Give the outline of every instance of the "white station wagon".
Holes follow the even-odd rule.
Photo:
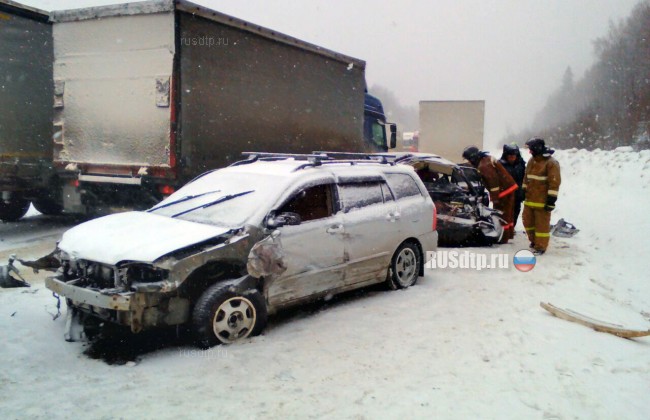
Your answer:
[[[148,211],[116,214],[89,221],[67,231],[57,247],[62,265],[56,276],[46,279],[46,286],[67,300],[69,325],[65,335],[68,340],[83,338],[83,325],[101,320],[130,327],[133,333],[156,327],[187,324],[191,326],[199,345],[207,347],[220,343],[231,343],[259,333],[265,328],[267,316],[282,308],[382,282],[393,288],[405,288],[414,284],[423,273],[425,252],[435,250],[437,245],[435,205],[412,167],[392,163],[383,158],[341,160],[327,154],[305,155],[256,154],[232,166],[203,174]]]

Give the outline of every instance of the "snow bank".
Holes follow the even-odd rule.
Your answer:
[[[562,167],[563,182],[553,222],[562,217],[582,230],[573,239],[552,238],[550,249],[529,274],[508,270],[430,270],[415,288],[396,292],[372,291],[336,299],[320,307],[292,311],[272,318],[266,333],[243,344],[199,351],[189,346],[174,346],[141,356],[137,363],[117,366],[84,357],[82,344],[63,342],[64,319],[51,320],[55,302],[48,291],[38,286],[35,294],[20,290],[0,290],[0,333],[5,341],[0,351],[3,367],[0,371],[0,411],[4,417],[96,417],[155,418],[195,417],[276,418],[291,417],[378,418],[406,416],[417,418],[647,418],[647,392],[650,387],[650,338],[626,340],[552,317],[538,306],[543,300],[632,328],[650,328],[650,290],[645,259],[650,251],[648,212],[649,202],[650,153],[568,150],[555,153]],[[519,227],[514,244],[471,251],[512,254],[528,245]]]

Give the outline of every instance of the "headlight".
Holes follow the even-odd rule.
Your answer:
[[[166,280],[168,276],[168,270],[159,269],[145,264],[133,264],[125,267],[127,270],[126,275],[129,284],[138,283],[148,283]]]

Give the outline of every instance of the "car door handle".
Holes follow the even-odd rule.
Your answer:
[[[392,221],[398,220],[401,218],[401,214],[398,212],[390,212],[386,217],[387,220]]]
[[[338,225],[333,225],[327,228],[326,231],[327,233],[332,234],[341,233],[345,230],[344,229],[342,224],[336,224]]]

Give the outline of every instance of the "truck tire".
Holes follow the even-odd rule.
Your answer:
[[[33,201],[34,207],[41,213],[47,215],[60,215],[63,211],[63,206],[59,203],[54,200],[47,198],[38,199]]]
[[[421,255],[417,244],[410,242],[403,242],[397,249],[392,257],[387,282],[389,287],[393,290],[407,288],[415,284],[419,276],[421,261]]]
[[[27,200],[26,200],[21,196],[15,195],[7,202],[0,199],[0,219],[4,222],[11,222],[16,221],[23,217],[27,212],[31,203]]]
[[[267,322],[267,309],[263,298],[257,290],[241,291],[230,285],[216,284],[207,289],[199,299],[194,308],[192,316],[192,325],[197,345],[202,348],[208,348],[218,344],[231,344],[261,333]]]

